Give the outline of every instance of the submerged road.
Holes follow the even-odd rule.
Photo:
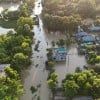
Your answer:
[[[47,84],[48,71],[45,70],[45,62],[47,59],[46,55],[47,51],[45,50],[50,47],[51,47],[51,41],[56,40],[61,38],[63,39],[66,37],[62,34],[51,34],[45,33],[45,32],[43,28],[43,23],[40,17],[39,18],[39,26],[34,25],[34,26],[33,30],[35,34],[34,38],[35,40],[35,44],[32,45],[32,49],[33,53],[31,61],[32,61],[32,63],[30,67],[23,73],[23,80],[25,92],[20,98],[20,100],[37,100],[38,96],[39,96],[40,100],[49,100],[50,94]],[[58,80],[59,84],[59,86],[61,86],[61,82],[63,78],[64,78],[67,73],[72,73],[74,72],[76,67],[80,67],[82,68],[84,64],[86,64],[85,58],[82,56],[77,55],[77,49],[75,45],[73,45],[68,51],[68,53],[67,58],[65,63],[57,63],[55,67],[54,66],[55,71],[59,74]],[[37,0],[35,3],[35,7],[33,11],[33,15],[31,16],[34,16],[34,14],[39,16],[41,14],[42,10],[41,0]],[[37,91],[36,93],[32,94],[30,90],[31,85],[35,87],[40,86]],[[34,50],[35,45],[39,42],[37,41],[40,41],[38,51],[39,49],[39,52],[35,51]]]

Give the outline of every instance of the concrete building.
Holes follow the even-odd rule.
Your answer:
[[[53,60],[58,61],[66,61],[66,58],[67,52],[66,48],[55,48],[53,49],[53,53],[52,57],[53,55]]]

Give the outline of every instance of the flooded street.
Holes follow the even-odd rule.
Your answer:
[[[43,24],[41,19],[39,17],[39,26],[34,26],[33,30],[35,34],[34,39],[35,37],[35,43],[36,45],[38,41],[40,41],[39,46],[39,52],[35,51],[34,50],[35,45],[33,43],[32,48],[33,53],[31,61],[32,61],[32,64],[29,69],[26,70],[23,74],[24,78],[23,76],[24,82],[23,82],[24,84],[25,94],[22,95],[24,96],[21,96],[20,100],[37,100],[38,95],[40,98],[40,100],[49,100],[50,94],[47,84],[47,81],[48,71],[45,70],[45,61],[47,60],[46,53],[47,52],[46,49],[51,47],[51,41],[56,40],[62,38],[64,39],[66,37],[62,34],[49,34],[45,33],[44,29],[43,28]],[[82,56],[78,56],[77,51],[76,45],[72,46],[68,51],[68,53],[67,58],[65,63],[57,63],[55,67],[54,67],[56,72],[59,74],[58,80],[59,82],[59,87],[61,84],[61,82],[63,78],[64,78],[67,73],[73,73],[75,71],[76,67],[80,67],[82,68],[85,63],[86,65],[85,58]],[[34,14],[39,15],[41,14],[42,8],[41,4],[38,4],[42,1],[41,0],[37,0],[39,1],[36,1],[35,6],[35,10],[34,8],[33,14],[31,17],[35,15]],[[36,86],[35,87],[38,85],[40,85],[40,87],[36,93],[32,94],[30,90],[31,85],[32,86]],[[47,44],[48,41],[48,46]]]

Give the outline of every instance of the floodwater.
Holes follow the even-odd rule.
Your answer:
[[[52,47],[51,42],[51,41],[56,40],[61,38],[65,39],[65,35],[59,33],[53,34],[55,33],[47,33],[43,28],[43,23],[40,17],[39,18],[39,26],[34,26],[33,30],[35,34],[34,39],[35,39],[35,43],[32,46],[32,50],[33,52],[31,62],[32,60],[32,63],[30,67],[22,73],[23,75],[23,81],[25,92],[20,98],[20,100],[37,100],[38,95],[40,98],[40,100],[50,100],[50,90],[48,88],[47,83],[48,71],[45,70],[45,61],[47,60],[46,53],[47,53],[46,49]],[[65,63],[57,63],[55,67],[54,67],[56,72],[59,74],[58,80],[59,82],[59,86],[61,86],[61,82],[63,78],[64,78],[67,73],[72,73],[74,72],[76,67],[80,67],[82,68],[85,63],[86,65],[86,62],[84,56],[80,56],[78,55],[76,45],[72,45],[72,46],[68,51],[68,53],[67,58]],[[35,15],[36,15],[40,16],[42,9],[41,0],[37,0],[35,3],[35,8],[31,17]],[[30,88],[32,86],[38,87],[37,86],[37,85],[41,85],[40,86],[37,91],[33,94],[31,93]],[[40,41],[38,50],[40,52],[34,51],[35,44],[39,43],[37,42]]]
[[[8,29],[1,27],[0,28],[0,35],[5,34],[10,31],[14,31],[14,29],[12,28]]]
[[[20,5],[20,3],[10,3],[4,4],[6,3],[1,3],[0,6],[0,14],[1,14],[3,10],[8,9],[9,11],[13,11],[17,10]]]
[[[40,98],[40,100],[49,100],[49,92],[46,80],[47,80],[48,73],[45,69],[45,62],[47,59],[46,54],[46,50],[47,46],[45,37],[44,33],[45,34],[43,30],[42,21],[43,20],[39,19],[39,24],[41,25],[37,26],[34,26],[33,30],[35,34],[34,39],[35,37],[35,43],[36,45],[38,41],[40,41],[39,46],[39,52],[35,51],[34,50],[34,45],[35,47],[34,43],[32,47],[33,52],[32,59],[31,58],[32,63],[29,69],[26,70],[23,74],[23,80],[25,92],[25,94],[22,94],[24,95],[20,97],[20,100],[37,100],[38,95]],[[30,90],[31,85],[32,86],[36,86],[35,87],[38,85],[40,85],[40,86],[35,94],[32,94]],[[34,13],[38,15],[39,15],[42,10],[42,9],[38,7],[37,9],[38,12],[35,11]],[[38,0],[36,4],[35,2],[35,6],[39,5],[38,4],[38,2],[42,2],[40,0],[39,1]],[[38,63],[38,67],[37,65]]]
[[[88,64],[86,62],[86,61],[84,56],[82,56],[78,55],[77,46],[78,45],[74,44],[69,48],[66,58],[66,62],[56,64],[55,69],[55,71],[58,73],[59,77],[58,75],[58,80],[59,84],[58,85],[60,88],[62,80],[65,78],[66,74],[70,73],[74,73],[77,67],[80,67],[81,70],[84,70],[83,66]]]
[[[8,9],[9,11],[13,11],[17,10],[21,3],[20,2],[18,3],[11,3],[3,4],[5,3],[0,4],[0,15],[4,9]],[[5,34],[9,31],[14,31],[14,29],[12,28],[9,29],[7,28],[0,27],[0,35],[3,34]]]

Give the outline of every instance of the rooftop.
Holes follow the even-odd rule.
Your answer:
[[[91,35],[87,35],[83,37],[82,36],[82,41],[85,42],[95,42],[95,37]]]
[[[66,48],[57,48],[56,51],[57,49],[58,53],[66,53]]]
[[[76,36],[81,37],[87,35],[87,33],[83,31],[82,32],[78,32],[76,35]]]
[[[54,60],[57,61],[65,61],[66,60],[66,56],[67,52],[66,48],[62,48],[64,47],[60,48],[54,48],[53,51],[53,55],[52,55]]]

